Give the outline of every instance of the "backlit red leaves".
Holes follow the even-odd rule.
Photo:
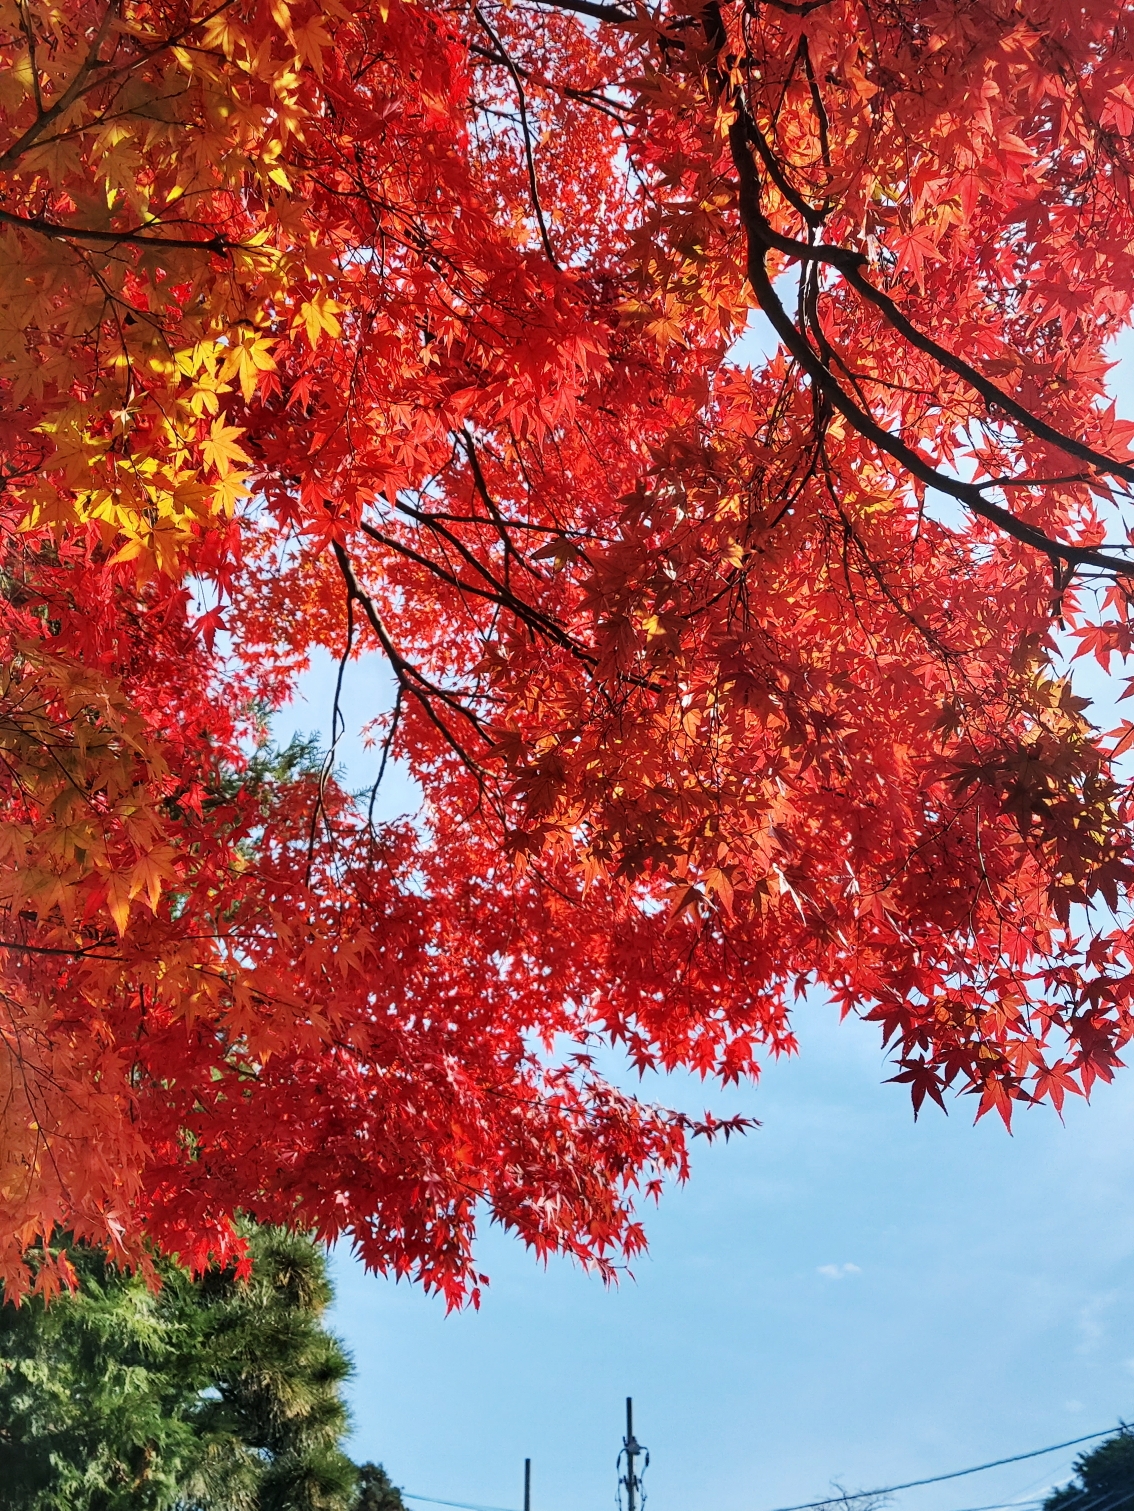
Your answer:
[[[3,1266],[18,1289],[22,1247],[57,1222],[137,1258],[147,1237],[198,1262],[229,1244],[234,1210],[354,1235],[368,1261],[462,1297],[476,1292],[472,1239],[481,1203],[541,1253],[561,1249],[609,1269],[642,1245],[632,1198],[685,1171],[689,1133],[722,1131],[637,1102],[597,1075],[593,1051],[613,1042],[638,1069],[688,1067],[731,1083],[794,1044],[788,1003],[809,991],[880,1025],[916,1107],[967,1090],[979,1115],[1082,1093],[1112,1074],[1131,1035],[1130,798],[1119,767],[1130,731],[1101,736],[1055,663],[1059,623],[1105,668],[1133,646],[1121,519],[1132,432],[1103,401],[1110,343],[1132,308],[1130,46],[1116,6],[727,5],[579,15],[558,0],[522,7],[237,2],[222,8],[0,5],[0,174],[6,257],[0,269],[5,675],[0,702],[4,1091]],[[419,824],[375,827],[310,755],[250,756],[311,653],[381,654],[394,675],[395,708],[362,710],[426,794]]]

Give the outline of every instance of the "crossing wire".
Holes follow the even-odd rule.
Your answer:
[[[1038,1457],[1103,1437],[1122,1430],[1121,1423],[1119,1428],[1106,1428],[1068,1441],[959,1470],[845,1496],[836,1496],[788,1507],[776,1508],[776,1511],[815,1511],[845,1501],[851,1502],[890,1495],[901,1491],[950,1480],[1002,1466]]]

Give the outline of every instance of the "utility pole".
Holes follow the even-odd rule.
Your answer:
[[[531,1462],[530,1458],[526,1458],[524,1462],[524,1488],[523,1511],[531,1511]]]
[[[645,1499],[641,1476],[637,1471],[635,1461],[641,1455],[644,1459],[642,1472],[649,1464],[649,1452],[634,1438],[632,1397],[626,1400],[626,1434],[619,1458],[620,1467],[622,1458],[626,1458],[626,1473],[619,1478],[619,1491],[625,1488],[627,1495],[627,1511],[641,1511]]]

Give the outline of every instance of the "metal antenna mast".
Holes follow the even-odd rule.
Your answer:
[[[531,1462],[530,1458],[526,1458],[524,1462],[524,1497],[523,1501],[524,1511],[531,1511]]]
[[[620,1471],[625,1458],[625,1473],[619,1476],[617,1500],[620,1509],[622,1505],[622,1490],[626,1491],[627,1500],[626,1511],[642,1511],[646,1498],[642,1482],[642,1475],[649,1464],[649,1451],[635,1439],[633,1428],[633,1417],[632,1398],[626,1399],[626,1435],[618,1460],[618,1467]],[[636,1468],[636,1460],[640,1455],[643,1459],[640,1473]]]

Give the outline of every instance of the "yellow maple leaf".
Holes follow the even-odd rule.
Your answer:
[[[225,477],[239,464],[251,461],[236,439],[245,433],[237,426],[225,426],[223,417],[219,416],[212,421],[209,435],[202,445],[202,455],[206,465],[212,466],[221,478]]]
[[[242,395],[246,402],[251,401],[256,389],[259,372],[275,370],[276,364],[271,355],[272,338],[256,335],[232,348],[225,360],[220,373],[222,381],[237,376]]]
[[[130,890],[125,878],[117,874],[112,874],[107,880],[107,904],[119,936],[124,936],[128,925],[130,909]]]
[[[173,853],[169,846],[157,846],[142,856],[133,867],[129,887],[129,897],[135,897],[144,890],[151,910],[155,912],[162,890],[164,881],[176,879],[172,864]]]
[[[321,332],[325,330],[335,340],[342,334],[341,326],[336,316],[343,308],[336,301],[319,292],[313,299],[302,304],[299,313],[293,322],[293,328],[303,325],[309,343],[313,349],[317,346]]]
[[[317,75],[321,80],[323,71],[323,51],[331,46],[331,40],[324,27],[320,17],[315,16],[294,31],[293,40],[297,55],[302,61],[311,65]]]
[[[246,474],[232,471],[219,479],[212,492],[213,505],[226,516],[231,517],[241,499],[249,496],[251,490],[246,484]]]

